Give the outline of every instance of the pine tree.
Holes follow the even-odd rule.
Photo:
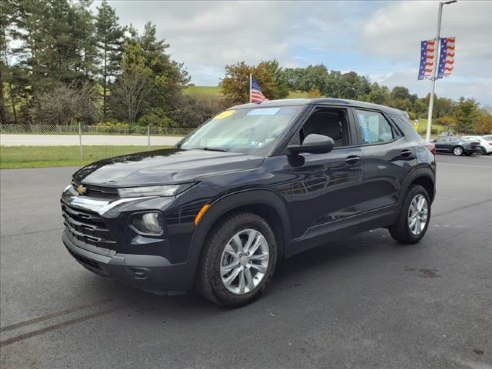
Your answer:
[[[101,82],[103,89],[103,116],[105,120],[108,115],[108,105],[107,101],[109,92],[109,86],[112,80],[120,71],[120,64],[122,52],[121,48],[123,43],[124,29],[118,25],[119,18],[116,15],[115,10],[108,4],[107,0],[103,0],[100,7],[97,8],[98,12],[96,18],[96,23],[95,23],[97,34],[96,33],[99,64],[99,73]]]
[[[7,29],[10,22],[10,16],[11,12],[10,3],[7,2],[3,3],[3,1],[0,5],[0,124],[5,124],[7,121],[7,115],[6,110],[4,85],[7,80],[7,72],[8,74],[7,65],[8,34]]]

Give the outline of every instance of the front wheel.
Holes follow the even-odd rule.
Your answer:
[[[429,196],[425,188],[419,185],[415,185],[410,188],[403,203],[398,220],[396,224],[388,228],[391,235],[395,240],[403,244],[413,244],[419,242],[426,232],[429,224],[431,213],[431,209]]]
[[[256,299],[266,288],[272,277],[275,267],[277,256],[277,249],[274,234],[267,222],[262,218],[254,214],[248,213],[237,213],[221,220],[214,228],[208,238],[201,256],[197,278],[197,288],[202,295],[209,300],[219,305],[233,307],[242,306]]]
[[[463,153],[463,148],[461,146],[457,146],[453,148],[453,154],[456,156],[461,156]]]
[[[485,147],[481,146],[480,149],[482,155],[487,155],[487,151],[486,151]]]

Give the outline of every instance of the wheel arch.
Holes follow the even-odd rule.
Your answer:
[[[261,189],[262,190],[247,190],[229,194],[213,201],[196,228],[192,240],[188,258],[189,262],[197,264],[200,258],[202,248],[205,243],[210,232],[220,219],[233,213],[244,211],[258,215],[267,221],[271,227],[275,235],[277,243],[277,256],[282,258],[285,252],[286,246],[290,239],[290,224],[286,205],[279,195],[275,194],[273,191]]]
[[[421,175],[413,180],[411,183],[411,187],[413,185],[420,185],[425,188],[431,200],[431,204],[433,202],[435,195],[435,184],[434,182],[429,176],[425,175]]]
[[[430,198],[432,203],[434,199],[436,194],[435,183],[435,172],[430,168],[420,168],[415,171],[410,175],[407,178],[403,184],[401,193],[400,194],[400,199],[399,203],[402,204],[404,200],[407,193],[411,186],[416,185],[420,185],[425,188]]]

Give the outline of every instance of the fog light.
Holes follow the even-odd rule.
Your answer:
[[[162,218],[161,213],[157,212],[150,212],[148,213],[142,213],[134,214],[131,219],[131,224],[137,233],[145,235],[151,235],[158,236],[163,234]]]

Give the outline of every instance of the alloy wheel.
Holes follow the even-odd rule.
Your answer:
[[[427,199],[421,194],[417,194],[412,200],[409,207],[407,219],[409,228],[413,235],[417,236],[421,234],[424,230],[427,224],[428,220],[428,211],[429,211]]]
[[[222,253],[220,264],[220,273],[222,282],[225,288],[233,294],[242,295],[250,292],[256,288],[262,281],[267,273],[270,255],[268,242],[262,233],[254,229],[244,229],[233,235],[226,245]]]

